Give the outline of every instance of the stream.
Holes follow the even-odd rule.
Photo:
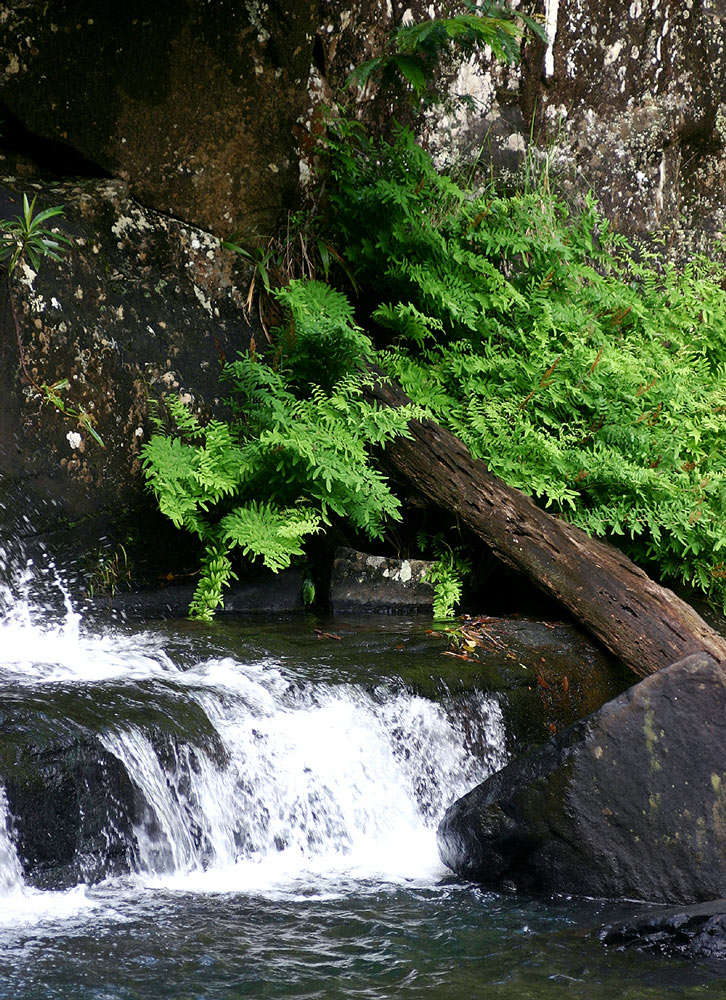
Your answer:
[[[408,997],[585,998],[589,1000],[726,996],[725,968],[604,950],[591,930],[627,912],[631,904],[565,899],[539,901],[493,894],[454,878],[438,860],[436,826],[449,803],[504,764],[516,748],[505,727],[499,695],[469,686],[458,690],[441,682],[442,644],[421,621],[366,619],[326,622],[322,639],[312,618],[222,620],[209,627],[180,621],[126,625],[109,614],[81,617],[61,584],[50,585],[53,600],[34,593],[32,569],[2,591],[0,694],[5,710],[28,707],[58,738],[81,731],[127,775],[137,808],[122,871],[60,889],[38,888],[24,872],[10,793],[13,775],[6,755],[0,795],[0,997],[16,1000],[236,1000],[240,998]]]

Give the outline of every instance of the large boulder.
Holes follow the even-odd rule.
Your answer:
[[[88,552],[113,527],[137,533],[152,522],[157,534],[159,520],[144,489],[140,459],[141,447],[154,429],[149,417],[149,400],[172,392],[191,402],[202,415],[215,411],[221,395],[219,376],[222,361],[249,347],[252,329],[243,316],[242,303],[246,279],[235,259],[212,235],[138,205],[120,180],[97,180],[57,184],[10,180],[0,184],[0,219],[19,213],[22,190],[38,197],[38,207],[63,204],[65,213],[59,224],[73,246],[59,263],[44,259],[38,273],[21,263],[11,276],[0,315],[0,522],[4,535],[54,534],[54,548],[64,549],[63,541]],[[69,387],[60,394],[68,413],[61,413],[38,388],[66,379]],[[105,445],[101,447],[75,415],[84,410]],[[36,384],[31,386],[20,365],[16,321],[26,370]]]
[[[512,885],[525,892],[637,898],[657,902],[693,902],[723,897],[726,887],[726,666],[698,653],[652,675],[552,741],[536,755],[518,759],[453,804],[444,816],[438,834],[442,860],[456,872],[495,888]]]

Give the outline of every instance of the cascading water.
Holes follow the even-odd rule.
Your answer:
[[[0,786],[0,901],[6,900],[10,896],[16,894],[22,890],[23,882],[22,871],[15,847],[10,836],[10,819],[7,807],[7,802],[4,789]]]
[[[409,693],[385,690],[369,693],[355,686],[293,683],[269,662],[243,664],[229,658],[202,663],[184,676],[191,695],[204,709],[220,738],[222,750],[216,758],[187,744],[160,755],[150,739],[133,728],[103,735],[104,745],[121,761],[144,797],[146,820],[137,830],[141,870],[149,873],[178,877],[192,875],[197,884],[201,873],[238,889],[298,881],[314,870],[317,879],[351,875],[397,879],[441,875],[433,832],[445,807],[502,761],[502,724],[497,704],[482,697],[478,704],[478,742],[490,748],[484,761],[466,747],[464,731],[442,706]]]
[[[134,869],[145,883],[170,888],[297,893],[312,883],[329,891],[349,881],[396,884],[409,879],[433,884],[443,873],[435,843],[435,827],[447,804],[504,762],[503,724],[497,700],[478,695],[469,698],[464,718],[449,705],[417,696],[396,683],[335,683],[307,677],[266,655],[193,657],[187,648],[180,657],[159,635],[120,629],[86,630],[64,596],[66,613],[50,621],[22,600],[12,605],[0,622],[0,684],[39,694],[61,685],[66,697],[98,701],[111,683],[132,701],[142,692],[155,703],[195,706],[205,720],[204,735],[141,726],[125,719],[122,710],[94,733],[99,745],[122,764],[140,803],[128,852]],[[21,869],[7,832],[0,844],[0,884],[22,889]]]
[[[599,903],[537,903],[492,895],[450,878],[438,860],[434,828],[448,803],[505,762],[502,714],[498,699],[469,689],[454,696],[441,684],[441,645],[421,627],[395,623],[336,625],[344,639],[318,642],[308,621],[198,627],[184,621],[140,628],[80,618],[52,571],[4,564],[0,554],[0,658],[0,1000],[302,1000],[331,1000],[349,996],[372,1000],[466,1000],[479,995],[547,1000],[565,991],[576,1000],[607,1000],[624,994],[668,1000],[724,996],[725,979],[703,966],[675,973],[665,962],[603,953],[597,939],[580,931],[613,918]]]

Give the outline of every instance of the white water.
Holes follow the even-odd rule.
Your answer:
[[[189,669],[182,669],[166,649],[164,636],[87,630],[67,601],[65,614],[53,621],[16,599],[0,622],[1,682],[44,689],[59,682],[86,695],[110,679],[128,686],[149,682],[201,707],[210,722],[214,745],[190,734],[190,741],[147,733],[121,719],[98,736],[103,746],[121,761],[143,802],[143,816],[136,829],[137,877],[149,891],[243,892],[295,898],[311,894],[334,896],[350,889],[402,884],[433,885],[445,874],[435,843],[435,827],[448,804],[505,762],[503,728],[498,703],[482,696],[461,713],[399,689],[368,690],[359,685],[319,683],[291,675],[271,659],[202,658]],[[4,792],[0,796],[0,920],[24,921],[66,916],[94,903],[82,886],[68,892],[39,892],[26,887],[11,836],[12,824]]]

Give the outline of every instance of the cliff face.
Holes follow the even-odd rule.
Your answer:
[[[30,368],[39,384],[69,378],[68,405],[92,413],[107,447],[103,452],[22,380],[12,314],[4,309],[0,345],[0,504],[18,511],[17,495],[53,502],[45,526],[107,507],[113,522],[119,507],[133,508],[141,494],[138,451],[147,433],[146,393],[166,387],[188,394],[203,407],[214,403],[219,359],[247,346],[251,332],[241,310],[248,280],[218,241],[234,232],[247,244],[273,231],[297,203],[310,174],[312,149],[322,107],[339,93],[354,66],[378,52],[405,15],[419,19],[454,8],[415,0],[408,8],[389,0],[261,2],[254,0],[158,0],[152,10],[139,0],[114,5],[96,0],[0,0],[0,176],[4,176],[0,217],[17,214],[21,192],[38,192],[41,205],[66,204],[64,227],[75,243],[65,261],[13,279],[12,300]],[[528,39],[518,68],[493,65],[484,57],[444,68],[440,84],[448,99],[417,121],[418,131],[442,166],[465,161],[486,177],[492,171],[503,180],[519,168],[532,141],[535,159],[546,155],[573,200],[592,188],[617,227],[629,234],[665,233],[675,252],[685,257],[694,249],[712,250],[726,225],[726,0],[619,0],[604,5],[584,0],[513,0],[513,5],[544,16],[549,44]],[[359,115],[385,127],[395,109],[391,97],[358,93]]]
[[[319,104],[334,95],[356,63],[379,51],[392,28],[409,12],[416,19],[453,9],[454,4],[429,5],[417,0],[408,7],[385,0],[276,3],[188,0],[160,0],[152,10],[138,0],[110,5],[91,0],[0,1],[0,102],[32,134],[57,141],[129,183],[131,194],[144,204],[224,236],[236,230],[248,239],[269,233],[295,199]],[[473,106],[444,106],[421,123],[421,131],[442,163],[475,156],[498,171],[517,166],[532,134],[576,193],[593,188],[613,221],[625,231],[643,233],[665,228],[685,245],[709,247],[725,222],[726,158],[726,5],[723,0],[618,0],[604,5],[582,0],[519,0],[512,5],[544,16],[550,45],[529,41],[520,69],[507,70],[476,59],[444,75],[449,94],[468,94]],[[375,101],[360,111],[384,119],[392,108]]]

